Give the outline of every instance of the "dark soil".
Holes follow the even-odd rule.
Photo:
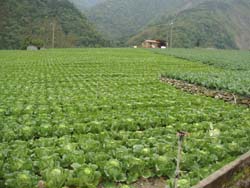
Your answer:
[[[235,187],[240,188],[250,188],[250,177],[246,177],[246,179],[244,180],[240,180],[239,183],[238,181],[234,187],[231,188],[237,188]]]
[[[162,178],[153,178],[149,179],[141,179],[134,184],[132,186],[136,188],[166,188],[166,180]]]
[[[219,90],[215,90],[211,89],[201,86],[193,84],[191,84],[185,81],[173,79],[165,77],[161,77],[160,79],[161,81],[169,84],[180,90],[194,94],[198,94],[218,99],[223,100],[226,102],[242,105],[249,107],[250,107],[250,97],[246,97],[223,91]]]
[[[250,163],[247,163],[245,168],[244,168],[239,172],[235,176],[235,177],[230,186],[227,187],[232,188],[250,188]]]
[[[142,178],[140,179],[136,182],[131,184],[130,186],[134,188],[166,188],[166,179],[162,178],[150,178],[148,179]],[[108,186],[107,185],[105,186],[101,184],[98,188],[110,188],[110,187],[114,188],[118,188],[122,186],[122,184],[117,183],[116,185]]]

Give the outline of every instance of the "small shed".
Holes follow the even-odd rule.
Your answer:
[[[27,45],[27,50],[30,51],[37,51],[39,48],[37,46],[33,45],[29,45],[28,47]]]
[[[160,48],[164,46],[166,47],[166,41],[162,40],[146,40],[142,43],[142,47],[145,48]]]

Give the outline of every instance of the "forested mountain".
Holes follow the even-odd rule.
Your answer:
[[[115,40],[120,39],[120,40],[124,39],[125,40],[131,36],[135,34],[146,25],[150,22],[158,17],[162,14],[166,12],[171,12],[183,7],[184,6],[189,3],[190,0],[129,0],[106,0],[105,2],[97,5],[91,8],[88,15],[91,21],[92,21],[96,24],[100,31],[108,37]]]
[[[119,41],[127,45],[140,44],[144,39],[153,38],[169,40],[169,32],[170,28],[169,23],[174,21],[173,30],[173,47],[193,47],[197,46],[204,47],[231,48],[250,49],[250,0],[162,0],[125,0],[105,0],[105,1],[90,8],[87,14],[90,20],[95,23],[100,32],[108,38],[112,40]]]
[[[105,45],[106,41],[101,36],[81,13],[73,5],[73,4],[66,0],[0,0],[0,49],[17,49],[24,48],[29,44],[36,44],[40,46],[49,47],[51,46],[52,36],[52,22],[55,27],[55,47],[66,47],[89,46],[96,46]]]
[[[144,30],[132,38],[127,42],[130,44],[137,44],[147,38],[160,38],[169,40],[170,34],[170,23],[174,21],[173,30],[173,47],[205,47],[228,48],[250,49],[250,1],[246,0],[212,0],[201,3],[196,6],[179,12],[170,16],[168,15],[162,17],[158,21],[144,29]]]
[[[79,10],[84,10],[92,7],[100,3],[106,1],[104,0],[68,0],[71,2],[74,4],[75,4],[76,8],[81,9]]]
[[[110,45],[109,40],[113,41],[115,45],[121,46],[138,45],[145,39],[161,39],[170,40],[170,23],[174,21],[173,28],[173,47],[204,47],[231,48],[250,49],[250,0],[0,0],[0,49],[18,49],[23,48],[30,43],[35,43],[41,46],[50,47],[52,42],[52,22],[55,26],[55,47],[101,46],[105,46]]]

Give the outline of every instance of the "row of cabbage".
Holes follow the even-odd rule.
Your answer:
[[[197,49],[169,49],[165,51],[155,51],[155,52],[173,56],[184,59],[195,61],[191,66],[189,62],[185,63],[188,66],[182,65],[177,69],[175,68],[165,73],[166,76],[187,81],[191,83],[198,84],[214,89],[223,90],[229,91],[233,93],[238,94],[245,96],[250,96],[250,53],[247,51],[220,50]]]
[[[203,49],[197,48],[195,49],[169,49],[165,51],[159,50],[154,50],[155,52],[169,55],[181,58],[188,60],[201,62],[210,65],[224,69],[229,70],[236,70],[249,71],[250,69],[250,55],[249,51],[231,50],[206,49]]]
[[[74,50],[58,50],[38,52],[14,52],[5,51],[1,52],[0,65],[0,125],[0,187],[7,188],[33,188],[40,184],[45,184],[45,188],[78,187],[93,188],[106,183],[118,183],[129,184],[136,181],[140,178],[159,177],[174,178],[176,159],[177,144],[176,131],[181,130],[191,133],[185,142],[183,152],[181,187],[189,187],[237,156],[250,149],[249,144],[250,136],[250,114],[249,109],[235,106],[203,97],[198,97],[183,93],[159,81],[160,72],[178,68],[181,62],[177,59],[154,54],[141,50],[117,49],[76,49]]]

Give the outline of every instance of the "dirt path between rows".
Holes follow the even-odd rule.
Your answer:
[[[186,92],[194,94],[198,94],[218,99],[223,100],[230,103],[242,105],[249,107],[250,107],[250,97],[246,97],[238,95],[223,91],[219,90],[215,90],[206,88],[207,87],[197,85],[195,84],[191,84],[185,81],[173,79],[165,77],[161,77],[160,80],[173,86],[176,88]]]

